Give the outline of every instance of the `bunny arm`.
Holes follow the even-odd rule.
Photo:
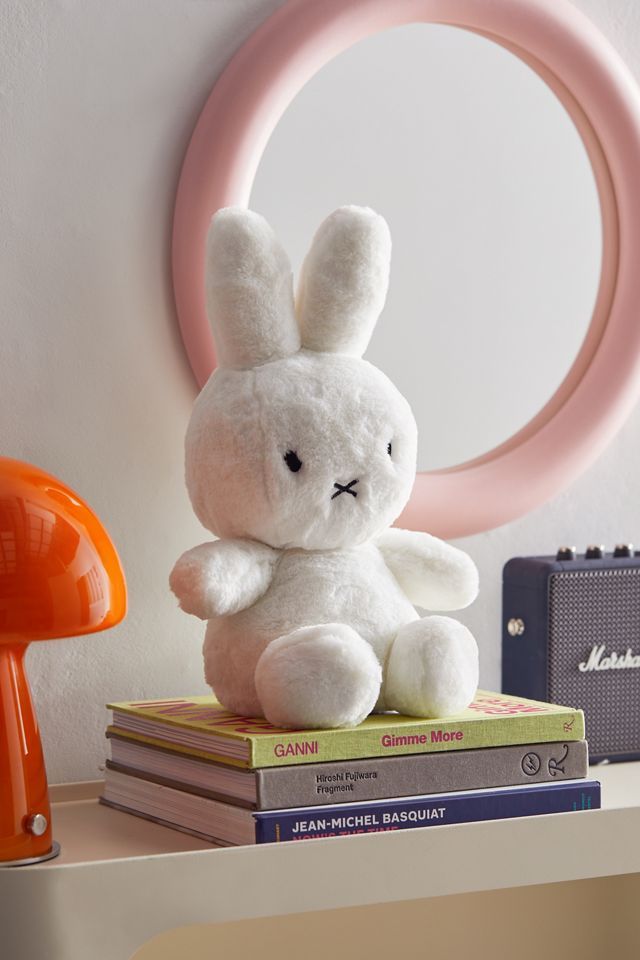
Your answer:
[[[446,611],[460,609],[471,604],[478,594],[478,573],[474,563],[467,554],[443,541],[426,533],[388,527],[375,541],[388,567],[412,604],[425,609]]]
[[[280,552],[254,540],[232,539],[204,543],[185,552],[176,563],[170,576],[170,586],[183,610],[204,620],[232,614],[251,606],[265,593],[271,583]]]

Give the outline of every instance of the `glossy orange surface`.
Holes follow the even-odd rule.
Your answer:
[[[24,668],[25,645],[14,646],[0,646],[0,862],[41,856],[49,851],[52,845],[51,817],[44,760],[37,722],[31,699],[29,684]],[[39,813],[46,817],[48,825],[46,832],[38,838],[26,830],[27,819]]]
[[[71,490],[59,481],[33,466],[5,458],[0,458],[0,644],[49,639],[84,634],[108,628],[122,620],[126,611],[126,591],[124,577],[116,551],[101,523],[88,506]]]
[[[40,856],[51,849],[52,841],[47,782],[39,732],[24,666],[24,654],[29,642],[96,632],[117,624],[126,614],[126,586],[119,558],[103,526],[92,511],[72,490],[50,475],[30,465],[0,457],[0,862]],[[42,813],[50,824],[44,834],[36,838],[26,827],[30,817]]]

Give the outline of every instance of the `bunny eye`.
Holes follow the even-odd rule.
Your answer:
[[[299,471],[302,466],[302,462],[297,455],[295,451],[290,450],[284,455],[284,459],[288,467],[291,471],[295,473]]]
[[[392,454],[392,444],[390,441],[387,445],[387,452],[390,457]]]

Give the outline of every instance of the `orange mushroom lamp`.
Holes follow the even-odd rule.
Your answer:
[[[58,854],[59,846],[53,841],[47,781],[40,737],[24,665],[25,652],[30,642],[88,634],[109,628],[122,620],[126,612],[126,586],[118,555],[105,529],[90,508],[63,483],[32,465],[0,457],[0,866],[16,866],[48,859]]]

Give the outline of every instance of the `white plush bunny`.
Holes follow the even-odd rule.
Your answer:
[[[477,569],[466,554],[429,535],[389,527],[407,502],[415,478],[417,430],[410,406],[384,374],[362,358],[387,292],[391,242],[386,222],[369,208],[343,207],[331,214],[319,228],[304,264],[295,306],[289,260],[264,218],[243,208],[220,209],[211,223],[207,253],[207,304],[218,350],[219,365],[197,399],[186,436],[186,481],[194,509],[204,526],[220,538],[184,553],[169,580],[183,610],[209,621],[204,645],[205,677],[224,707],[240,715],[263,716],[278,726],[298,728],[344,727],[358,724],[372,711],[394,710],[420,717],[446,716],[467,707],[479,681],[477,643],[463,624],[444,616],[419,617],[414,606],[441,611],[466,607],[477,596]]]

